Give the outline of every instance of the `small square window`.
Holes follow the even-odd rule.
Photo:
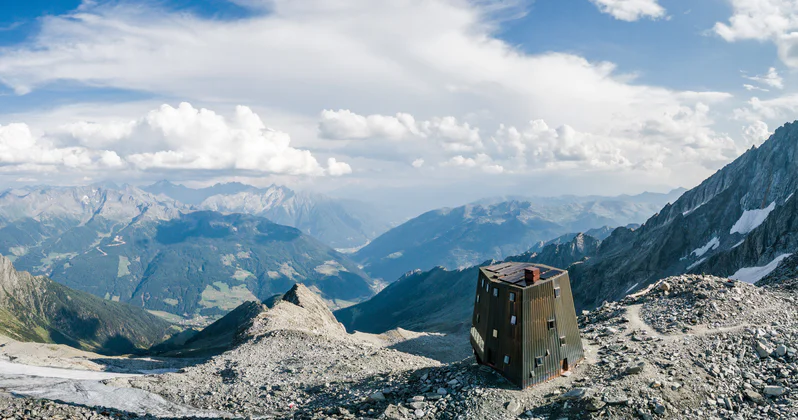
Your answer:
[[[495,329],[493,329],[493,333],[492,334],[494,338],[497,338],[498,336],[498,331]]]
[[[547,348],[545,355],[546,356],[550,356],[550,354],[551,354],[549,350]]]
[[[541,356],[542,357],[536,357],[535,360],[535,367],[538,367],[543,365],[543,359],[545,359]]]
[[[514,302],[515,302],[515,294],[514,292],[510,292],[509,297],[509,301]]]
[[[486,293],[488,290],[489,292],[490,284],[490,283],[486,283],[485,286]]]
[[[510,321],[511,325],[516,325],[517,321],[517,320],[516,316],[511,316]]]
[[[494,297],[498,297],[498,288],[494,288],[493,291],[493,295]]]
[[[476,317],[476,323],[479,323],[480,319],[480,316],[477,312]]]
[[[510,357],[507,355],[505,355],[503,360],[504,364],[509,364],[510,362]]]
[[[485,279],[482,279],[482,287],[486,286],[485,285]]]
[[[560,341],[560,346],[563,347],[565,346],[566,342],[566,338],[565,336],[561,336],[559,337]]]
[[[548,329],[554,329],[555,327],[555,321],[554,319],[550,319],[547,321],[547,325]]]
[[[478,293],[476,297],[476,302],[479,303],[480,301],[480,296]]]
[[[555,298],[559,298],[561,294],[561,289],[559,287],[555,287],[557,288],[554,288],[554,296]]]

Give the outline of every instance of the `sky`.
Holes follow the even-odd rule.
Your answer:
[[[142,185],[165,179],[195,187],[234,180],[260,186],[272,184],[397,205],[422,202],[429,208],[499,195],[611,195],[692,187],[752,147],[760,145],[778,126],[795,119],[798,102],[798,2],[785,0],[407,0],[149,0],[32,0],[0,4],[0,189],[28,185],[80,185],[107,180]]]

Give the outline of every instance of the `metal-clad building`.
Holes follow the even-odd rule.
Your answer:
[[[527,263],[502,263],[480,268],[475,300],[470,340],[479,363],[492,367],[513,383],[523,388],[543,382],[569,370],[585,357],[578,328],[568,272],[543,265]]]

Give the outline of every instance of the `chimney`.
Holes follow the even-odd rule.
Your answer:
[[[529,267],[531,268],[526,268],[524,269],[525,281],[529,284],[534,284],[535,282],[540,280],[540,269],[536,267]]]

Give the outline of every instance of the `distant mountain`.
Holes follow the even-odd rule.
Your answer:
[[[512,255],[520,254],[553,238],[573,232],[583,232],[595,229],[596,236],[606,236],[611,229],[606,226],[623,226],[641,222],[661,208],[665,203],[675,200],[684,191],[680,189],[667,194],[646,193],[634,196],[604,197],[579,197],[535,198],[531,201],[496,201],[502,198],[487,199],[480,202],[451,209],[447,208],[428,212],[388,231],[357,252],[353,257],[371,276],[390,281],[413,269],[427,270],[437,265],[452,269],[471,266],[488,259],[500,260]]]
[[[356,305],[336,311],[335,315],[350,331],[354,330],[373,333],[381,333],[398,327],[416,331],[435,331],[450,332],[460,330],[469,324],[473,309],[473,301],[478,275],[478,267],[474,266],[463,270],[449,270],[439,267],[423,272],[419,270],[408,274],[388,286],[372,298]],[[600,240],[582,234],[578,234],[568,242],[549,244],[537,253],[528,253],[510,258],[507,261],[519,261],[532,262],[567,268],[584,261],[598,252]],[[493,263],[492,259],[481,264],[486,265]]]
[[[371,296],[378,287],[356,265],[334,250],[293,228],[276,224],[259,217],[197,211],[171,198],[146,192],[134,187],[104,184],[81,187],[35,187],[5,191],[0,196],[0,253],[7,254],[18,267],[36,274],[44,274],[75,289],[86,291],[107,299],[127,302],[150,309],[190,316],[199,315],[219,316],[246,300],[265,298],[298,282],[306,282],[317,290],[334,307],[345,306]]]
[[[368,204],[351,200],[335,199],[324,195],[298,192],[282,186],[273,185],[267,188],[259,188],[239,183],[216,184],[210,188],[194,189],[164,181],[142,188],[154,194],[160,194],[193,206],[198,209],[217,211],[225,213],[242,213],[265,217],[276,223],[295,227],[327,244],[336,248],[349,248],[361,246],[388,229],[390,225],[380,212]]]
[[[187,316],[199,315],[217,317],[223,315],[245,301],[264,299],[299,282],[313,288],[334,307],[345,306],[369,297],[377,291],[377,285],[348,258],[294,228],[276,224],[264,218],[240,214],[223,215],[217,212],[199,211],[184,214],[173,220],[136,220],[107,235],[98,235],[99,230],[92,222],[64,233],[54,247],[67,243],[80,245],[61,258],[52,258],[48,266],[53,279],[70,287],[149,309]],[[44,246],[39,255],[54,255],[55,249]],[[20,257],[21,261],[36,266],[37,260]],[[88,247],[83,246],[90,240],[96,241]]]
[[[101,299],[86,293],[70,289],[43,276],[35,277],[26,272],[17,272],[8,258],[0,256],[0,334],[22,341],[64,344],[87,350],[113,354],[135,353],[160,342],[179,330],[167,322],[139,308],[124,304]]]
[[[201,188],[195,189],[172,183],[167,180],[162,180],[151,185],[141,187],[142,190],[156,195],[160,195],[174,199],[188,205],[198,205],[208,198],[217,195],[230,195],[245,192],[258,191],[257,187],[252,186],[236,182],[226,183],[218,183],[210,187]]]
[[[20,267],[36,274],[49,274],[54,262],[68,258],[95,247],[104,239],[111,238],[113,234],[136,222],[173,220],[189,208],[171,199],[152,195],[129,185],[119,186],[106,184],[80,187],[33,187],[9,190],[0,195],[0,254],[6,255]]]

